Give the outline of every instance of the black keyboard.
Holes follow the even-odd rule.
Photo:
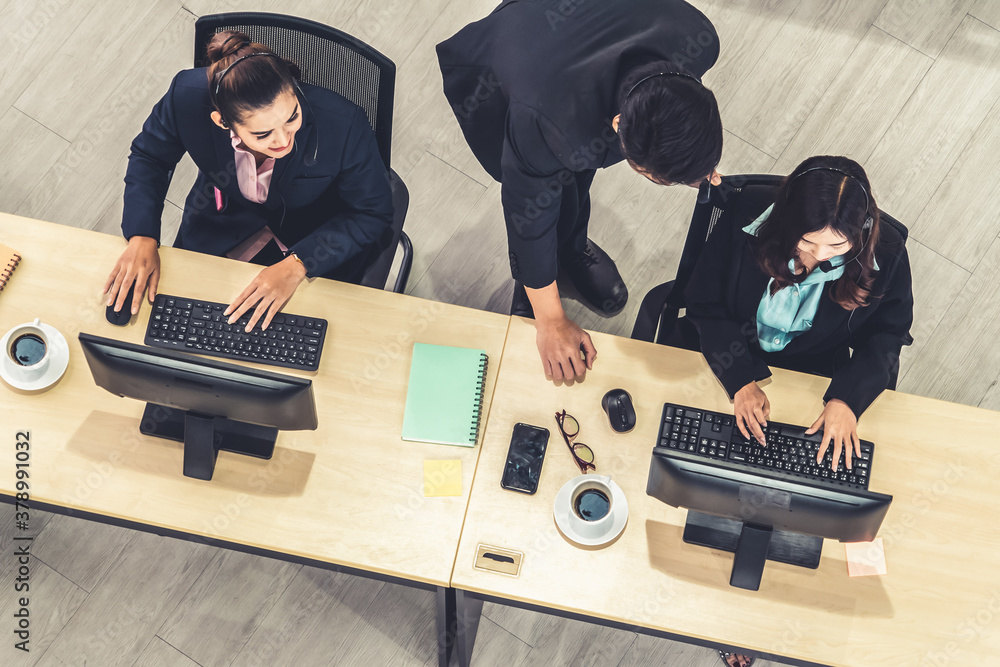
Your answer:
[[[852,470],[847,470],[842,455],[836,471],[831,470],[833,446],[829,446],[821,463],[815,463],[823,431],[810,435],[804,434],[807,428],[768,420],[768,426],[764,430],[767,446],[763,447],[753,438],[747,440],[740,432],[732,415],[667,403],[664,408],[657,446],[666,451],[674,450],[717,461],[725,461],[758,473],[771,472],[778,478],[803,478],[817,482],[867,489],[871,469],[874,445],[870,441],[861,440],[861,457],[852,457]]]
[[[266,331],[261,331],[259,322],[251,332],[244,332],[253,309],[231,325],[223,314],[229,304],[158,294],[150,316],[145,336],[145,344],[154,347],[179,350],[230,359],[243,359],[265,364],[311,371],[318,369],[328,323],[324,319],[277,313]]]

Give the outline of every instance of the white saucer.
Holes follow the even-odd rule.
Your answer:
[[[584,546],[601,546],[615,540],[623,531],[628,521],[628,504],[624,493],[618,484],[611,479],[607,482],[612,494],[612,512],[613,520],[605,534],[594,537],[585,537],[578,534],[574,529],[568,515],[572,512],[571,505],[571,492],[581,480],[590,477],[590,475],[581,475],[566,482],[557,494],[554,505],[554,514],[555,522],[560,531],[566,538],[575,543]]]
[[[16,377],[11,372],[14,363],[5,352],[0,367],[0,377],[9,385],[19,390],[31,391],[48,388],[60,379],[67,369],[69,360],[69,350],[67,341],[57,329],[45,323],[40,323],[40,327],[45,333],[51,348],[51,358],[42,375],[34,380],[26,381]],[[0,350],[6,350],[10,335],[8,331],[0,341]]]

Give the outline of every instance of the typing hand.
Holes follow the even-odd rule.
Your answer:
[[[536,340],[546,378],[553,380],[571,380],[583,377],[587,369],[591,369],[597,353],[589,334],[572,321],[564,316],[560,319],[536,321],[537,331]]]
[[[255,278],[227,308],[224,314],[229,317],[228,321],[231,325],[250,309],[255,309],[245,329],[247,332],[251,331],[257,322],[263,317],[261,329],[266,329],[270,324],[272,319],[292,296],[300,283],[306,276],[306,270],[302,263],[293,257],[288,257],[282,261],[261,270]]]
[[[824,434],[817,456],[817,463],[821,462],[831,442],[833,443],[833,459],[831,469],[836,471],[839,465],[841,450],[844,449],[846,467],[852,470],[852,450],[857,456],[861,455],[860,439],[857,433],[857,419],[852,410],[842,401],[838,399],[833,399],[828,402],[819,417],[805,433],[809,435],[816,433],[822,426]]]
[[[770,415],[770,408],[769,401],[766,395],[755,382],[751,382],[738,390],[734,397],[734,411],[736,423],[743,436],[748,439],[753,435],[762,446],[766,446],[765,436],[762,428],[767,426],[766,418]]]
[[[139,297],[133,298],[131,310],[133,315],[138,312],[143,291],[148,288],[147,296],[150,304],[154,304],[160,271],[160,265],[156,239],[142,236],[133,236],[129,241],[126,249],[118,259],[103,288],[103,292],[107,297],[106,306],[114,305],[115,312],[120,312],[130,288],[135,282],[135,293]]]

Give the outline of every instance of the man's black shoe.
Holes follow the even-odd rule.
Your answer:
[[[628,291],[613,260],[598,246],[588,238],[587,246],[583,252],[569,254],[560,258],[561,265],[582,297],[598,312],[608,317],[618,314],[626,305],[628,298]]]
[[[534,318],[533,309],[523,284],[515,280],[513,296],[510,311],[510,315]]]

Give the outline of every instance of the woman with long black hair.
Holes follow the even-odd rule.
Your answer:
[[[844,157],[818,156],[802,161],[775,192],[772,188],[745,188],[730,223],[712,231],[686,290],[687,316],[697,333],[689,330],[734,404],[735,419],[744,437],[754,436],[763,443],[770,403],[757,382],[770,376],[769,365],[831,377],[823,408],[808,432],[824,431],[819,460],[832,442],[834,470],[844,449],[847,468],[851,466],[852,453],[861,454],[856,421],[883,390],[895,387],[901,347],[911,343],[912,289],[909,263],[903,237],[895,227],[882,223],[866,172],[854,161]]]

